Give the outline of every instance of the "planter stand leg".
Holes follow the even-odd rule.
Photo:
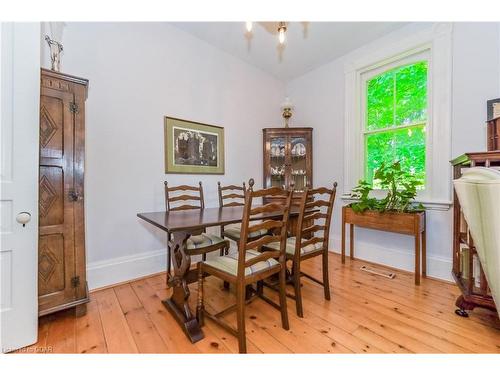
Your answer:
[[[354,224],[350,224],[350,259],[353,260],[354,260]]]

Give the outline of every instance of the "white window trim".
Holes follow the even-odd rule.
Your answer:
[[[427,29],[384,46],[373,45],[373,51],[361,58],[345,65],[345,147],[343,199],[351,200],[350,192],[364,176],[364,145],[362,133],[362,105],[361,100],[362,73],[421,52],[428,51],[429,55],[428,100],[428,120],[426,146],[426,188],[416,199],[430,209],[448,210],[451,204],[451,166],[448,162],[451,158],[451,119],[452,97],[452,23],[438,23]]]

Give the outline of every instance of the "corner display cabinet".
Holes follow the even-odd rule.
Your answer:
[[[308,127],[298,127],[290,128],[286,127],[284,128],[263,128],[263,180],[264,188],[275,187],[279,187],[288,189],[292,183],[294,187],[294,198],[291,205],[297,205],[301,194],[306,187],[313,188],[313,172],[312,128]],[[290,218],[288,226],[288,229],[292,235],[296,235],[298,222],[297,218]],[[264,204],[277,199],[276,198],[265,199]],[[312,220],[308,223],[312,226]]]
[[[453,266],[452,273],[457,285],[460,288],[461,294],[456,300],[457,314],[464,317],[468,316],[467,310],[472,310],[477,307],[485,308],[496,312],[496,307],[491,294],[483,269],[481,265],[471,236],[460,205],[456,192],[454,192],[453,205],[454,205],[453,220]],[[461,177],[464,169],[475,167],[500,168],[500,151],[490,151],[484,152],[466,153],[451,161],[453,168],[453,178],[457,179]]]
[[[88,80],[49,70],[41,69],[39,141],[40,152],[39,167],[39,230],[38,253],[38,295],[40,316],[61,310],[75,307],[77,316],[85,314],[88,297],[86,273],[84,226],[84,169],[85,101],[87,97]]]
[[[263,129],[263,178],[264,188],[275,187],[289,188],[290,184],[293,183],[295,192],[301,192],[307,187],[313,187],[312,172],[313,161],[312,156],[312,128],[306,127],[295,128],[267,128]]]

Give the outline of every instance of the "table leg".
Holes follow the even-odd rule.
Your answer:
[[[426,278],[426,231],[424,230],[421,235],[422,235],[422,277]]]
[[[353,260],[354,260],[354,224],[350,224],[350,259]]]
[[[170,248],[171,234],[167,232],[167,266],[166,283],[168,288],[172,287],[172,282],[171,263],[172,253]]]
[[[415,235],[415,285],[420,285],[420,233],[417,232]]]
[[[204,338],[204,335],[194,314],[191,312],[188,304],[190,293],[186,278],[188,272],[190,268],[191,261],[190,256],[184,252],[186,241],[191,234],[187,232],[176,232],[171,236],[170,247],[174,272],[171,283],[173,287],[173,292],[171,297],[161,302],[173,316],[184,331],[190,340],[194,343]]]

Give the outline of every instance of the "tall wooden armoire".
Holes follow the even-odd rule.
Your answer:
[[[42,69],[41,74],[40,118],[39,129],[40,140],[39,179],[39,234],[38,257],[38,282],[39,316],[65,309],[75,307],[79,316],[85,313],[88,296],[86,277],[84,212],[85,101],[87,97],[88,80],[49,70]]]

